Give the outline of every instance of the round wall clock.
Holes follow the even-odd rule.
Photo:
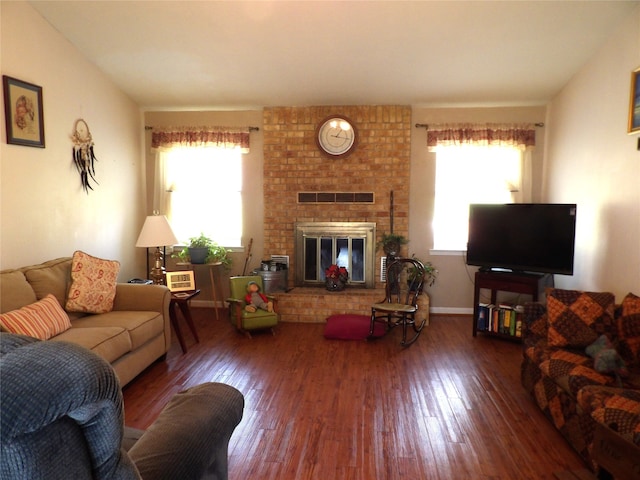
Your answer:
[[[351,154],[356,148],[358,140],[357,130],[351,121],[346,117],[339,115],[332,115],[321,122],[316,131],[316,142],[321,151],[333,158],[343,158]]]

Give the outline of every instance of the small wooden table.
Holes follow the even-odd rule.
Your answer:
[[[219,281],[220,280],[216,281],[216,276],[219,279],[220,272],[216,273],[217,267],[223,266],[221,262],[201,264],[196,264],[184,262],[178,262],[176,265],[181,268],[184,267],[193,269],[199,267],[209,267],[209,274],[211,285],[213,302],[214,304],[214,311],[217,321],[219,320],[218,305],[218,301],[223,299],[223,295],[220,289]]]
[[[596,423],[594,435],[594,441],[592,457],[596,464],[601,468],[597,478],[604,480],[614,478],[622,480],[623,479],[636,480],[640,479],[640,448],[635,444],[619,435],[617,432],[600,423]]]
[[[170,320],[182,349],[183,353],[186,353],[187,349],[182,333],[180,329],[177,317],[176,308],[179,308],[183,315],[197,343],[199,343],[199,339],[191,315],[190,310],[189,301],[200,293],[199,289],[183,292],[177,292],[171,293],[171,299],[169,308]]]

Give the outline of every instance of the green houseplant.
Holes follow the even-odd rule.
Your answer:
[[[431,262],[426,262],[420,259],[414,254],[412,254],[412,258],[419,261],[424,265],[425,269],[425,286],[433,286],[436,280],[439,271],[435,268]],[[415,268],[412,267],[407,270],[407,281],[410,282],[414,280],[417,273]]]
[[[387,256],[396,256],[399,254],[401,246],[408,243],[408,240],[403,236],[398,234],[390,233],[383,233],[380,241],[376,244],[376,249],[382,248],[384,252]]]
[[[189,238],[188,244],[179,252],[173,255],[182,261],[193,263],[220,263],[227,267],[231,266],[232,260],[229,254],[231,251],[220,245],[215,242],[210,238],[201,233],[199,236]]]

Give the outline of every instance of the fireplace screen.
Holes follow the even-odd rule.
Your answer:
[[[325,279],[325,269],[332,264],[348,268],[349,276],[349,284],[363,288],[373,288],[374,278],[374,254],[375,224],[366,222],[315,222],[296,224],[296,285],[313,286],[324,285]]]

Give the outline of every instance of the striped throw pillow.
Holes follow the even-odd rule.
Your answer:
[[[5,330],[13,333],[26,335],[37,338],[42,340],[46,340],[65,331],[71,327],[70,321],[68,316],[61,306],[56,298],[52,294],[48,294],[42,300],[15,310],[0,314],[0,322]]]

